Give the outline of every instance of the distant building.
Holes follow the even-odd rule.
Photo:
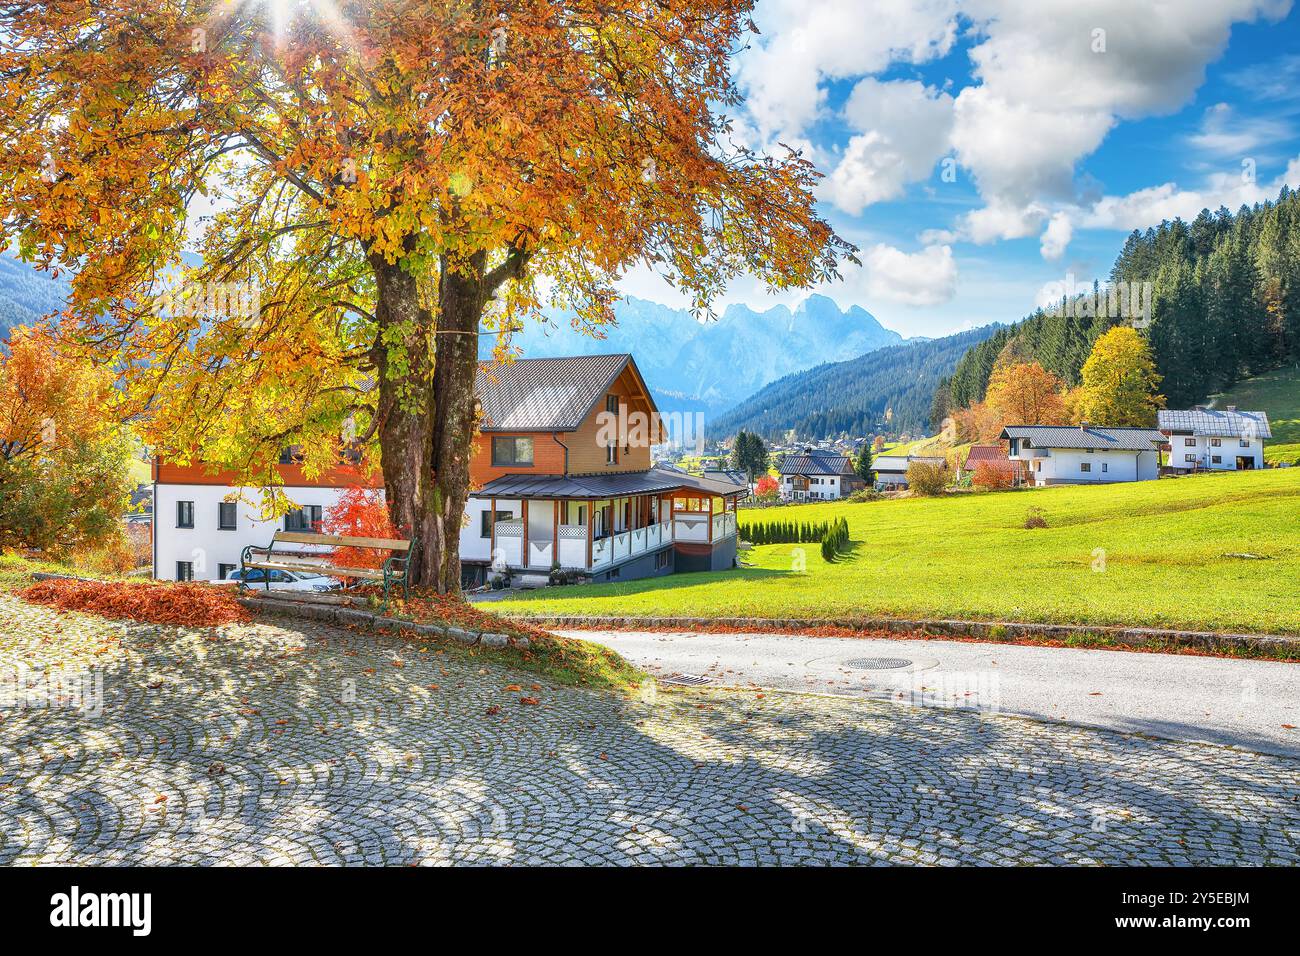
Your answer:
[[[1158,412],[1158,427],[1169,443],[1168,467],[1180,471],[1209,470],[1242,470],[1263,468],[1264,464],[1263,446],[1265,438],[1272,438],[1268,417],[1264,411],[1239,411],[1232,405],[1221,411],[1197,407],[1191,410],[1162,410]]]
[[[872,467],[875,477],[874,487],[880,491],[901,490],[908,488],[907,470],[912,463],[934,464],[943,467],[947,466],[946,459],[940,456],[882,455],[873,458]]]
[[[778,466],[780,492],[783,499],[791,501],[818,500],[838,500],[865,488],[865,482],[855,473],[851,459],[844,455],[816,449],[788,453]]]
[[[1153,480],[1159,477],[1159,449],[1165,437],[1155,429],[1094,427],[1085,422],[1079,426],[1006,426],[999,437],[1010,442],[1009,459],[1024,461],[1033,485],[1080,484]]]

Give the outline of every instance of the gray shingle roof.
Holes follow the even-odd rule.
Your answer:
[[[1164,442],[1165,438],[1157,429],[1091,426],[1086,429],[1075,426],[1006,426],[1000,436],[1004,439],[1027,438],[1037,447],[1083,449],[1154,450],[1156,443]]]
[[[597,475],[564,476],[515,474],[494,479],[472,493],[472,497],[599,498],[658,493],[682,489],[716,495],[744,494],[747,489],[742,486],[659,469],[650,469],[646,471]]]
[[[493,364],[479,370],[476,385],[476,393],[483,410],[481,431],[575,430],[631,360],[628,353],[556,358],[520,359],[507,363]]]
[[[1217,410],[1208,409],[1204,410],[1162,410],[1158,412],[1158,426],[1161,430],[1190,432],[1200,435],[1227,437],[1246,436],[1264,438],[1272,438],[1267,414],[1262,411]]]
[[[779,473],[793,475],[836,475],[853,473],[852,462],[844,455],[822,454],[790,454],[785,456],[778,469]]]

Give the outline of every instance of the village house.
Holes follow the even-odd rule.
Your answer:
[[[1166,436],[1169,447],[1167,464],[1169,468],[1178,471],[1226,471],[1264,468],[1264,439],[1272,437],[1267,414],[1262,411],[1240,411],[1232,404],[1222,411],[1199,407],[1189,410],[1159,410],[1157,428]]]
[[[855,472],[850,458],[841,454],[811,448],[785,455],[778,466],[780,495],[784,500],[793,501],[818,500],[838,500],[865,488],[865,483]]]
[[[908,488],[907,470],[912,463],[932,464],[941,467],[947,467],[946,459],[940,456],[882,455],[878,455],[873,459],[872,468],[874,475],[874,489],[881,491],[891,491],[904,490]]]
[[[748,492],[743,486],[652,467],[649,447],[665,438],[657,408],[630,354],[521,360],[480,370],[476,390],[483,414],[471,461],[471,490],[459,544],[466,586],[481,584],[492,571],[511,573],[540,584],[554,568],[580,571],[598,581],[733,567],[736,553],[736,502]],[[262,520],[255,507],[227,501],[236,494],[229,475],[210,474],[201,465],[183,466],[155,460],[154,576],[161,579],[221,579],[237,569],[244,545],[266,546],[275,530],[312,530],[348,486],[383,487],[378,474],[368,481],[345,464],[313,481],[292,461],[278,466],[287,494],[301,507],[277,521]],[[245,489],[251,503],[257,492]]]
[[[1160,448],[1165,437],[1156,429],[1095,427],[1085,422],[1078,426],[1006,426],[999,437],[1010,442],[1009,459],[1024,462],[1034,486],[1120,482],[1157,479],[1159,475]]]

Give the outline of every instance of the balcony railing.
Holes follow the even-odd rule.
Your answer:
[[[588,528],[584,525],[558,525],[558,540],[528,541],[526,564],[524,559],[523,524],[517,519],[496,521],[496,546],[493,555],[494,564],[537,571],[548,570],[557,563],[563,568],[599,570],[658,549],[675,541],[708,543],[712,524],[712,541],[718,541],[736,533],[736,516],[733,511],[715,514],[677,512],[672,521],[666,520],[640,528],[620,531],[590,541],[590,563],[588,563]]]

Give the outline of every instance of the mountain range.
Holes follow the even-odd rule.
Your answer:
[[[699,322],[686,311],[630,296],[614,305],[617,324],[602,329],[599,339],[573,328],[571,315],[557,314],[546,323],[530,322],[512,337],[512,346],[522,349],[522,357],[551,357],[612,352],[632,352],[662,411],[703,411],[711,417],[737,404],[765,385],[785,375],[827,362],[840,361],[904,341],[903,336],[882,326],[869,312],[855,305],[844,311],[830,298],[813,294],[793,310],[781,304],[760,312],[743,305],[730,305],[716,321]],[[489,353],[494,340],[483,337],[483,355]]]
[[[707,430],[710,437],[727,437],[742,429],[770,438],[779,438],[792,429],[801,438],[822,438],[846,433],[855,437],[881,432],[918,434],[933,432],[939,424],[930,421],[930,410],[937,385],[949,375],[967,350],[994,335],[1002,326],[994,325],[930,340],[913,340],[869,352],[843,362],[828,363],[778,379],[711,422]]]

